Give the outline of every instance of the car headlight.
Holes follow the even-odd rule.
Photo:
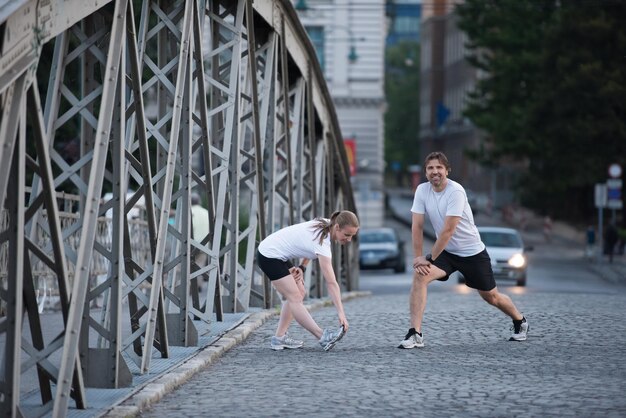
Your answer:
[[[517,268],[521,268],[525,266],[526,264],[526,259],[523,254],[518,253],[514,255],[508,260],[508,264],[512,267]]]

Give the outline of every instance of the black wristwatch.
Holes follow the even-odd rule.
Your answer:
[[[426,261],[430,262],[431,263],[433,262],[432,255],[433,254],[429,253],[425,256]]]

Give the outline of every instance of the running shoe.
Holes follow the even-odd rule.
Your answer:
[[[283,337],[272,336],[271,341],[271,347],[273,350],[294,349],[301,348],[303,345],[303,341],[294,339],[285,334]]]
[[[323,334],[319,341],[320,345],[324,350],[324,351],[328,351],[332,349],[339,340],[344,336],[345,332],[344,327],[342,326],[335,330],[328,328],[323,330]]]
[[[411,329],[406,335],[404,339],[397,348],[404,349],[419,348],[424,347],[423,336],[421,336],[417,333]]]
[[[512,335],[509,340],[510,341],[524,341],[527,339],[527,335],[529,328],[529,326],[527,321],[525,317],[524,316],[523,321],[520,325],[516,326],[515,325],[515,324],[511,327]]]

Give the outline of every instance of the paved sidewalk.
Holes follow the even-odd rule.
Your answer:
[[[184,384],[200,371],[214,363],[227,352],[248,338],[254,330],[260,327],[267,321],[278,316],[279,311],[272,309],[251,313],[240,323],[236,325],[222,336],[206,346],[197,348],[194,353],[183,358],[179,358],[174,367],[151,381],[140,385],[135,385],[133,392],[116,398],[111,402],[109,407],[92,412],[91,417],[114,417],[119,418],[136,416],[144,409],[160,401],[162,397]],[[309,300],[305,305],[310,310],[316,310],[328,306],[333,306],[329,297],[317,300]],[[369,296],[369,292],[344,292],[341,297],[344,302],[360,297]],[[199,416],[206,416],[204,410],[195,405],[196,410]]]
[[[425,348],[405,350],[396,348],[406,331],[408,322],[408,297],[404,293],[357,298],[344,304],[351,329],[332,351],[324,352],[307,332],[293,324],[289,334],[306,342],[302,349],[275,352],[268,347],[278,319],[273,317],[212,365],[197,373],[180,388],[140,412],[143,418],[180,417],[403,417],[407,416],[430,417],[626,417],[626,348],[622,337],[626,331],[626,295],[530,293],[511,295],[530,321],[529,339],[524,342],[508,342],[510,319],[487,304],[474,292],[433,290],[429,296],[424,324]],[[324,325],[336,323],[336,311],[332,306],[314,311],[315,319]]]
[[[517,225],[511,224],[504,221],[500,212],[489,215],[481,212],[475,214],[475,223],[480,226],[507,226],[520,229],[526,245],[532,245],[541,250],[556,246],[571,249],[579,249],[581,259],[585,259],[585,232],[562,222],[554,222],[553,227],[552,240],[548,243],[543,235],[540,219],[527,213],[524,230]],[[615,255],[613,263],[609,263],[605,256],[599,260],[594,259],[585,264],[588,269],[607,281],[626,284],[626,255]],[[409,226],[411,225],[411,210],[413,195],[405,190],[397,189],[387,189],[389,214],[395,219]],[[435,235],[429,222],[426,222],[425,232],[430,238],[435,239]]]
[[[514,295],[515,300],[531,322],[531,339],[526,343],[508,343],[508,320],[473,294],[430,293],[425,322],[426,350],[399,350],[394,348],[405,333],[408,319],[407,295],[370,296],[368,292],[349,292],[343,294],[351,330],[332,352],[325,354],[302,328],[293,326],[289,333],[307,342],[304,349],[276,353],[267,348],[277,322],[277,310],[252,312],[225,325],[229,328],[202,347],[192,348],[167,362],[168,366],[122,391],[110,391],[89,410],[69,410],[69,417],[194,416],[403,416],[412,411],[421,416],[626,416],[626,402],[622,395],[626,390],[626,350],[621,337],[626,329],[625,297],[617,295]],[[626,282],[626,260],[617,256],[615,264],[589,263],[588,267],[607,280]],[[395,218],[409,225],[412,198],[404,193],[392,193],[388,202]],[[336,312],[329,299],[309,301],[308,306],[320,324],[336,323]],[[580,248],[582,258],[584,246],[563,227],[555,227],[552,245]],[[530,228],[522,233],[528,244],[546,245],[540,231]],[[500,218],[477,214],[476,219],[478,225],[504,224]]]

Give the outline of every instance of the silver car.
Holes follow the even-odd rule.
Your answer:
[[[382,228],[362,229],[358,232],[360,259],[360,269],[380,269],[391,268],[397,273],[401,273],[406,271],[406,263],[404,247],[404,243],[399,237],[395,230],[391,228],[384,227]]]
[[[508,280],[515,281],[518,286],[526,286],[527,278],[528,261],[527,252],[533,250],[533,246],[525,246],[521,235],[518,230],[512,228],[500,227],[478,227],[481,238],[491,259],[492,268],[496,282],[504,280]],[[464,278],[459,274],[459,282],[463,282]]]

